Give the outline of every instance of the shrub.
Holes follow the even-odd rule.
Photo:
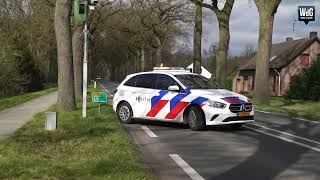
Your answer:
[[[301,72],[293,76],[291,79],[289,87],[285,95],[286,98],[295,99],[312,100],[316,101],[320,100],[320,57],[319,55],[318,59],[313,62],[310,67],[305,68],[301,70]]]

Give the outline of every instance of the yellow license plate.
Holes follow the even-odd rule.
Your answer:
[[[238,115],[240,117],[250,116],[250,112],[239,112]]]

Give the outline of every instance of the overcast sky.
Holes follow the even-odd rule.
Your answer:
[[[257,9],[253,0],[235,0],[235,2],[231,16],[230,27],[231,36],[230,45],[230,51],[231,55],[239,55],[243,50],[247,44],[251,44],[256,48],[258,40],[259,24],[259,18]],[[297,5],[316,5],[316,22],[310,22],[307,26],[302,22],[295,21],[295,28],[294,39],[308,37],[310,31],[320,31],[320,0],[282,0],[282,1],[275,16],[275,20],[273,38],[273,43],[284,41],[286,37],[293,36],[293,20],[297,18]],[[218,42],[219,36],[217,20],[214,14],[207,9],[203,24],[203,37],[202,44],[203,50],[208,48],[214,43]]]

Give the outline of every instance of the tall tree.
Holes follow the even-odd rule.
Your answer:
[[[156,60],[156,65],[158,66],[164,61],[162,53],[164,49],[164,45],[168,38],[173,35],[177,35],[181,34],[180,28],[179,28],[178,24],[182,22],[190,22],[189,12],[188,5],[189,7],[189,2],[185,0],[160,0],[162,1],[156,0],[135,0],[131,1],[134,3],[136,7],[140,11],[137,11],[138,16],[140,16],[141,22],[145,29],[152,32],[153,37],[150,42],[151,46],[155,48]]]
[[[76,109],[74,89],[74,79],[73,68],[72,49],[72,45],[70,25],[70,16],[72,4],[72,0],[57,0],[56,2],[54,23],[56,39],[57,47],[58,72],[58,101],[57,103],[59,111],[72,110]]]
[[[211,0],[212,4],[203,4],[203,7],[205,7],[211,10],[215,13],[218,20],[219,26],[219,42],[217,51],[215,55],[216,55],[216,68],[215,72],[216,76],[216,80],[220,86],[225,87],[226,87],[227,66],[228,48],[229,50],[230,34],[229,27],[230,17],[232,10],[234,2],[234,0],[226,0],[226,3],[224,7],[221,11],[218,8],[217,4],[218,4],[217,0]]]
[[[202,6],[203,0],[196,0],[194,1],[196,12],[195,19],[194,34],[193,57],[193,72],[199,74],[201,74],[201,47],[202,29]]]
[[[263,0],[255,0],[255,3],[258,9],[260,22],[259,27],[259,38],[257,56],[256,68],[255,83],[254,100],[255,99],[257,103],[268,104],[269,102],[269,65],[271,53],[272,39],[273,30],[274,16],[281,1],[282,0],[271,0],[267,1]]]
[[[80,37],[82,33],[83,29],[83,23],[77,22],[75,22],[73,35],[72,39],[73,55],[73,61],[74,79],[75,97],[77,98],[82,97],[82,55],[83,45],[81,37]]]

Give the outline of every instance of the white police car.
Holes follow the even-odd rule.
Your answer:
[[[240,128],[242,124],[254,122],[254,112],[252,103],[250,99],[244,96],[221,88],[213,82],[200,75],[183,70],[155,70],[151,72],[145,72],[128,75],[122,83],[118,86],[113,99],[113,107],[122,123],[131,123],[135,118],[162,121],[183,123],[188,124],[192,130],[203,130],[206,125],[224,125],[228,124],[235,128]]]

